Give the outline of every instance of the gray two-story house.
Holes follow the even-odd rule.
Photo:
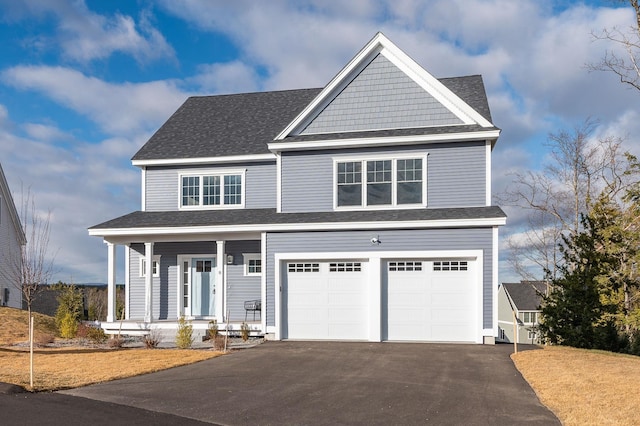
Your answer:
[[[25,234],[4,172],[0,164],[0,306],[5,306],[17,308],[22,308],[22,293],[19,286],[20,278],[19,273],[21,262],[22,248],[26,243]]]
[[[505,213],[491,202],[491,153],[501,131],[493,125],[481,76],[436,79],[385,37],[379,33],[323,88],[212,96],[190,97],[133,157],[133,164],[141,169],[142,209],[90,228],[89,234],[104,238],[108,248],[109,315],[103,327],[112,331],[119,327],[114,308],[116,245],[126,246],[126,312],[123,326],[127,329],[175,329],[178,317],[190,318],[197,333],[205,329],[209,320],[216,320],[221,330],[246,322],[254,332],[275,339],[311,339],[385,341],[427,341],[493,343],[497,333],[498,227],[505,224]]]
[[[548,294],[548,283],[543,281],[522,281],[518,283],[502,283],[499,288],[498,293],[498,330],[497,341],[502,342],[509,342],[533,344],[541,344],[541,337],[538,330],[541,318],[541,305],[543,301],[543,295]]]

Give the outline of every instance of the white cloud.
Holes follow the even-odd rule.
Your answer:
[[[112,134],[120,134],[156,128],[173,113],[188,95],[179,89],[175,81],[158,81],[135,84],[131,83],[109,83],[69,68],[45,66],[16,66],[3,71],[0,76],[5,83],[21,89],[35,90],[42,93],[70,109],[93,120],[106,132]]]
[[[227,63],[219,63],[202,65],[198,68],[199,74],[189,79],[190,82],[197,85],[201,92],[212,94],[222,94],[252,92],[259,89],[259,77],[253,68],[240,61],[235,61]]]
[[[22,203],[22,190],[31,192],[39,215],[45,215],[50,211],[51,236],[49,247],[51,255],[55,254],[55,274],[53,281],[104,282],[104,260],[106,252],[102,241],[88,235],[86,228],[139,208],[139,171],[130,165],[129,157],[148,135],[130,139],[111,138],[94,145],[80,140],[68,145],[58,145],[51,139],[65,134],[54,127],[28,123],[20,126],[30,130],[27,137],[19,137],[10,130],[20,128],[7,119],[7,125],[0,127],[0,158],[16,204]]]
[[[117,13],[110,16],[100,15],[89,10],[84,0],[71,1],[67,0],[23,0],[19,2],[10,0],[2,2],[7,15],[5,19],[12,21],[19,21],[33,17],[41,19],[52,16],[56,22],[54,37],[42,35],[25,41],[39,50],[50,48],[61,48],[64,56],[72,61],[85,62],[105,58],[116,52],[128,54],[141,62],[162,58],[174,58],[175,53],[163,36],[152,24],[148,12],[142,11],[137,23],[133,17]]]

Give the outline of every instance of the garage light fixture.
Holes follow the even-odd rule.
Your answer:
[[[233,265],[234,259],[233,255],[227,255],[226,260],[227,264],[229,265]]]

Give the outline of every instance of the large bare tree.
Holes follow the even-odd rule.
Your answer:
[[[638,0],[619,0],[618,3],[629,3],[635,14],[635,23],[627,28],[616,27],[604,29],[600,32],[592,32],[593,38],[598,41],[602,41],[608,43],[610,47],[606,49],[605,53],[602,59],[598,63],[587,64],[588,69],[596,71],[604,71],[611,72],[618,76],[621,82],[634,88],[640,91],[640,6]]]
[[[514,172],[512,184],[499,197],[502,204],[519,207],[525,211],[525,220],[521,228],[506,239],[509,256],[508,260],[515,272],[523,279],[541,279],[545,271],[549,271],[553,279],[561,258],[557,248],[563,236],[575,235],[581,228],[580,214],[586,214],[603,191],[607,191],[612,198],[622,196],[622,192],[628,185],[626,158],[621,151],[621,140],[613,137],[593,138],[598,123],[594,120],[588,119],[570,131],[563,130],[549,135],[546,145],[551,150],[547,162],[540,171]]]

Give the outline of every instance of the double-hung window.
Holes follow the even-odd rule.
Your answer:
[[[335,160],[335,207],[340,208],[375,207],[426,206],[426,164],[425,157],[409,157],[405,158],[386,158],[363,160]]]
[[[208,173],[198,174],[184,174],[180,175],[180,208],[209,208],[232,207],[244,207],[244,189],[243,185],[244,177],[244,171],[239,172]]]

